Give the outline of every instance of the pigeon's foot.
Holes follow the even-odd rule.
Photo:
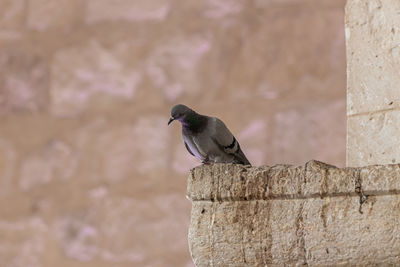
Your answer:
[[[202,164],[209,165],[211,165],[213,162],[210,161],[208,157],[206,158],[202,161]]]

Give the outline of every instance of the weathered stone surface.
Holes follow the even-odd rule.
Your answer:
[[[137,1],[133,4],[128,0],[119,0],[115,1],[105,0],[90,0],[87,4],[87,22],[92,23],[104,21],[115,21],[119,20],[136,21],[144,21],[148,20],[152,21],[159,21],[164,19],[167,15],[170,9],[168,0],[145,0]]]
[[[15,149],[11,143],[7,142],[7,140],[1,140],[0,138],[0,195],[2,195],[10,192],[12,184],[12,179],[14,176],[15,171],[16,167],[16,161],[17,153]]]
[[[192,201],[191,225],[189,232],[189,242],[192,256],[196,266],[263,266],[272,264],[309,265],[315,266],[328,265],[341,265],[400,264],[400,234],[398,227],[400,220],[400,200],[399,165],[371,166],[363,168],[339,168],[316,161],[310,161],[303,166],[295,167],[286,165],[254,167],[226,164],[218,164],[198,167],[192,170],[188,182],[188,196]]]
[[[128,179],[142,175],[146,175],[147,179],[141,181],[137,181],[137,185],[143,183],[151,183],[156,182],[149,177],[155,177],[157,173],[162,172],[167,170],[167,151],[168,147],[169,133],[165,131],[166,123],[165,116],[145,115],[133,123],[113,124],[104,120],[96,120],[87,125],[80,128],[75,134],[77,150],[81,153],[82,161],[87,169],[89,177],[96,181],[105,181],[109,183],[118,183]],[[133,163],[135,168],[131,167]]]
[[[52,78],[50,95],[51,99],[51,110],[55,115],[66,116],[72,116],[80,113],[85,110],[87,102],[93,98],[107,95],[112,98],[121,99],[128,99],[133,97],[140,79],[140,75],[136,70],[126,67],[124,60],[124,48],[121,50],[117,47],[113,49],[108,49],[92,39],[87,45],[78,47],[71,48],[57,52],[52,63],[51,72]]]
[[[56,233],[56,237],[61,245],[61,248],[67,257],[79,261],[86,262],[94,258],[99,251],[98,245],[99,233],[98,227],[94,226],[94,221],[90,213],[84,215],[78,216],[64,216],[57,221],[55,223],[54,229]]]
[[[387,1],[351,0],[347,2],[346,11],[346,37],[348,83],[347,87],[348,95],[348,104],[347,111],[348,115],[355,115],[361,113],[379,111],[396,108],[400,107],[400,91],[397,86],[400,84],[400,78],[398,74],[398,70],[400,66],[399,54],[400,50],[399,44],[400,40],[398,13],[400,9],[400,2],[395,0]]]
[[[374,164],[389,164],[398,163],[400,160],[399,146],[400,148],[400,139],[396,137],[400,134],[400,110],[387,110],[389,111],[367,114],[362,114],[355,116],[348,117],[347,140],[347,166],[360,166]]]
[[[196,70],[200,60],[210,49],[210,39],[200,36],[192,36],[194,37],[187,38],[179,37],[171,40],[167,40],[159,46],[155,48],[152,54],[147,61],[146,72],[151,79],[155,87],[163,91],[166,98],[171,102],[175,101],[186,90],[200,91],[201,80]],[[174,68],[170,68],[169,66],[174,66]]]
[[[240,101],[249,97],[249,92],[266,101],[273,101],[289,94],[301,98],[305,96],[303,92],[310,90],[317,95],[323,93],[332,97],[340,91],[335,88],[343,88],[340,77],[345,74],[339,70],[332,76],[328,74],[334,69],[345,67],[339,59],[343,56],[340,48],[344,43],[343,22],[334,18],[342,11],[338,9],[314,9],[307,6],[300,6],[289,2],[290,12],[282,13],[280,7],[285,4],[277,5],[277,9],[271,8],[271,4],[258,5],[255,9],[248,8],[248,4],[238,15],[238,20],[226,25],[220,29],[225,39],[230,41],[229,45],[224,42],[218,48],[219,52],[213,60],[220,60],[214,64],[221,67],[217,71],[228,71],[229,78],[226,82],[231,98]],[[245,31],[250,30],[251,34],[245,37],[247,42],[241,43],[243,37],[239,31],[232,31],[232,27],[236,27]],[[238,53],[230,62],[225,58],[222,62],[220,57],[231,53]],[[250,21],[243,19],[246,14],[252,17]],[[269,20],[269,16],[276,17],[272,24]],[[278,49],[276,40],[280,40],[280,49]],[[290,47],[293,42],[297,43],[295,47]],[[316,49],[322,53],[314,53]],[[309,29],[303,32],[303,27]],[[330,62],[325,65],[321,62]],[[332,88],[329,93],[327,88]],[[329,40],[326,44],[323,40]]]
[[[348,141],[347,146],[347,166],[363,166],[371,164],[387,164],[400,162],[399,142],[397,137],[400,133],[398,109],[400,105],[400,77],[398,73],[400,66],[400,46],[400,34],[399,30],[400,23],[398,16],[400,9],[400,1],[388,1],[348,0],[346,8],[347,80],[347,113],[348,117],[347,130]]]
[[[194,261],[197,266],[262,266],[266,264],[295,263],[303,258],[303,252],[297,244],[298,227],[295,226],[300,209],[303,204],[304,200],[292,200],[288,208],[287,200],[278,200],[273,202],[261,201],[214,202],[206,201],[195,201],[192,210],[192,225],[197,225],[189,230],[189,243]],[[287,214],[280,212],[283,207],[287,207]]]
[[[49,0],[28,0],[27,4],[29,8],[28,13],[28,17],[27,24],[29,28],[40,31],[44,31],[50,29],[69,30],[81,20],[83,6],[82,1],[78,0],[60,0],[56,2]]]
[[[42,266],[41,262],[40,255],[45,249],[45,244],[44,235],[48,232],[48,227],[43,220],[37,217],[29,217],[23,220],[4,220],[3,217],[0,221],[0,236],[2,237],[0,241],[0,263],[6,266],[13,266],[17,267],[22,266],[27,266],[38,267]]]
[[[21,190],[26,191],[38,186],[48,183],[54,179],[64,181],[71,177],[76,172],[78,161],[77,156],[68,145],[61,141],[56,140],[52,140],[37,152],[24,158],[21,163],[21,167],[19,183]]]
[[[398,230],[400,211],[400,198],[398,194],[378,196],[370,195],[367,201],[362,206],[363,215],[359,213],[360,202],[358,197],[342,196],[344,197],[329,197],[322,199],[316,198],[307,200],[303,208],[304,240],[307,264],[315,266],[350,265],[356,264],[365,266],[376,265],[398,265],[400,261],[400,234]]]
[[[2,0],[0,3],[0,32],[7,30],[18,30],[22,29],[24,21],[24,15],[25,1],[23,0]]]
[[[345,146],[342,146],[344,140],[342,139],[346,134],[345,126],[346,122],[342,119],[346,117],[344,99],[326,104],[318,104],[313,103],[312,105],[294,109],[286,109],[275,114],[272,129],[272,134],[271,138],[275,140],[271,146],[266,148],[270,153],[269,157],[273,158],[272,163],[277,163],[282,162],[282,158],[286,158],[286,161],[292,164],[304,164],[303,157],[316,158],[332,164],[341,164],[334,159],[340,154],[345,153]],[[335,152],[319,148],[331,146],[337,147]]]
[[[318,196],[332,195],[347,194],[353,192],[356,185],[357,180],[359,176],[359,170],[355,168],[342,168],[344,169],[337,168],[331,165],[313,161],[306,163],[305,168],[304,178],[301,182],[301,192],[306,196],[313,196],[320,195]]]
[[[362,185],[363,190],[372,192],[377,191],[375,192],[380,192],[384,194],[394,192],[392,193],[400,192],[400,165],[396,164],[390,165],[374,165],[365,167],[360,170],[360,177]],[[379,191],[377,190],[379,187]]]
[[[242,149],[245,149],[245,153],[247,157],[252,159],[252,165],[258,166],[263,164],[267,157],[271,156],[271,151],[270,141],[272,138],[268,129],[270,128],[272,123],[269,119],[264,118],[260,115],[255,115],[251,121],[246,121],[243,129],[235,135],[238,139],[242,145]]]
[[[177,253],[184,247],[187,247],[186,231],[180,231],[188,221],[189,217],[183,214],[177,215],[169,211],[172,206],[179,208],[186,208],[187,203],[183,202],[181,197],[174,194],[166,194],[161,196],[154,196],[153,199],[139,200],[125,197],[105,198],[100,205],[102,218],[99,229],[104,240],[100,245],[101,253],[101,257],[110,262],[130,262],[139,265],[145,265],[151,262],[151,258],[165,259],[172,264],[179,265],[180,260],[169,255]],[[175,240],[175,242],[170,244],[168,250],[157,248],[159,242],[167,242],[170,240]],[[152,233],[152,238],[145,238],[150,233]],[[153,250],[148,250],[147,247],[153,247]],[[157,211],[154,216],[152,209]],[[174,238],[177,234],[180,238],[178,239]]]
[[[22,48],[4,48],[0,50],[0,114],[5,114],[13,112],[30,111],[38,111],[43,109],[47,103],[47,92],[49,84],[49,76],[47,63],[42,55],[30,53]]]
[[[192,169],[188,183],[188,196],[192,201],[214,200],[231,201],[278,199],[283,198],[288,199],[301,197],[313,197],[317,196],[350,194],[354,193],[355,187],[360,175],[358,168],[345,168],[341,169],[318,161],[311,161],[302,166],[296,167],[289,165],[282,165],[254,167],[226,164],[217,164],[210,166],[206,165]],[[380,184],[374,189],[379,190]]]

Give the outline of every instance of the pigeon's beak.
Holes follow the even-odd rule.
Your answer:
[[[173,117],[170,117],[169,122],[168,120],[168,125],[175,120]]]

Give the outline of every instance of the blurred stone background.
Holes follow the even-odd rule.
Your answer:
[[[278,163],[302,164],[313,158],[343,167],[345,162],[346,117],[345,94],[344,0],[121,0],[0,0],[0,266],[14,267],[125,266],[193,266],[188,250],[187,233],[190,214],[190,202],[185,198],[187,170],[200,163],[186,152],[180,137],[180,126],[176,123],[167,127],[170,108],[177,103],[185,103],[201,113],[217,116],[224,120],[240,142],[243,150],[254,165],[272,165]]]

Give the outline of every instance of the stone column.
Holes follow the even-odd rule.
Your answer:
[[[400,162],[400,0],[348,0],[346,8],[346,36],[347,58],[347,148],[347,166],[361,166],[373,164],[387,164]]]

